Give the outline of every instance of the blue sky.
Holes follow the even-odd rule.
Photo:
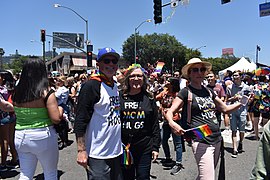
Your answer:
[[[122,43],[133,33],[135,28],[144,20],[153,18],[153,0],[60,0],[57,1],[53,0],[2,0],[0,15],[1,19],[0,38],[0,46],[6,51],[5,55],[14,54],[16,49],[23,55],[42,55],[42,47],[40,43],[36,42],[30,42],[31,40],[40,41],[40,29],[46,29],[46,33],[52,35],[52,32],[85,33],[85,22],[69,10],[62,8],[55,8],[52,6],[56,3],[69,7],[76,11],[83,17],[89,21],[89,37],[94,47],[94,54],[100,48],[109,46],[122,54]],[[234,48],[234,53],[237,57],[246,56],[255,61],[256,45],[260,45],[261,49],[259,53],[259,62],[270,65],[270,37],[269,33],[270,23],[270,16],[263,17],[259,17],[259,4],[265,3],[265,0],[234,0],[230,3],[221,6],[220,0],[190,0],[189,5],[184,6],[180,5],[176,8],[174,14],[168,18],[174,11],[168,6],[163,8],[163,18],[168,20],[164,23],[156,26],[153,22],[143,24],[138,30],[141,35],[155,33],[167,33],[173,36],[185,46],[196,49],[202,46],[206,46],[199,49],[204,57],[221,57],[222,48]],[[49,50],[48,42],[53,40],[47,37],[46,50]],[[65,49],[57,49],[57,52],[67,51]],[[162,0],[163,4],[170,2]]]

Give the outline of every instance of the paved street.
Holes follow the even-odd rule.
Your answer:
[[[231,144],[226,142],[225,145],[225,155],[226,163],[225,161],[226,173],[226,179],[231,180],[247,180],[248,178],[255,160],[255,155],[257,148],[258,142],[250,139],[250,133],[246,133],[247,137],[244,141],[244,148],[245,152],[237,156],[239,157],[235,159],[231,158]],[[194,158],[190,147],[186,146],[187,151],[183,155],[183,164],[185,168],[178,174],[174,176],[170,174],[170,169],[163,166],[159,161],[164,157],[162,149],[160,151],[160,159],[157,161],[160,163],[153,163],[151,173],[153,179],[157,179],[164,180],[168,179],[173,180],[192,180],[196,179],[197,174],[197,170]],[[76,149],[75,134],[69,134],[69,139],[74,141],[70,146],[60,151],[60,155],[58,167],[58,172],[61,180],[75,180],[86,179],[86,174],[83,168],[77,165],[76,160]],[[11,170],[7,172],[1,174],[2,179],[15,180],[19,179],[19,169]],[[39,164],[35,174],[34,180],[43,180],[43,176],[42,171]],[[225,139],[230,139],[230,134],[224,134]],[[173,157],[175,160],[175,153],[173,152],[173,148],[171,148]],[[169,146],[173,147],[172,141]]]

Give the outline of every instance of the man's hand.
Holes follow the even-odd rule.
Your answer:
[[[78,151],[77,158],[77,163],[85,168],[87,168],[87,164],[88,156],[87,152],[84,150],[80,150],[82,151]]]
[[[159,153],[155,151],[152,151],[152,157],[154,163],[157,159],[159,154]]]

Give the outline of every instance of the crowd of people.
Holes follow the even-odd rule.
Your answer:
[[[118,69],[118,61],[120,56],[113,48],[104,48],[99,50],[97,58],[98,69],[89,73],[76,74],[67,77],[63,75],[55,76],[48,75],[44,61],[32,59],[25,61],[20,77],[16,82],[7,76],[7,71],[0,72],[0,116],[1,163],[0,172],[20,166],[20,179],[32,179],[39,160],[44,172],[45,180],[56,180],[59,151],[69,145],[68,133],[75,133],[77,144],[77,163],[85,168],[88,179],[136,180],[145,180],[150,179],[151,162],[156,162],[161,148],[166,156],[161,161],[162,165],[171,167],[171,175],[177,175],[185,166],[182,161],[183,152],[185,152],[185,145],[191,146],[198,169],[198,179],[215,179],[215,170],[223,150],[223,143],[221,123],[224,119],[225,131],[231,131],[232,145],[232,158],[237,158],[238,154],[244,152],[244,134],[248,125],[254,133],[254,140],[260,140],[256,162],[250,179],[265,179],[270,178],[269,155],[269,136],[270,94],[269,75],[255,76],[252,72],[228,71],[222,80],[213,72],[211,63],[203,61],[198,58],[193,58],[180,70],[172,73],[156,72],[154,66],[149,64],[145,68],[138,64],[133,64],[126,68]],[[195,129],[205,125],[210,129],[211,133],[201,139],[188,129]],[[175,153],[175,160],[172,159],[170,147],[168,141],[172,137]],[[224,169],[220,168],[219,179],[225,174]],[[12,157],[10,161],[6,161],[9,150]],[[260,136],[259,127],[264,127],[264,132]],[[238,131],[240,139],[237,145],[237,135]]]

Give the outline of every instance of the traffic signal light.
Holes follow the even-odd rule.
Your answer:
[[[92,67],[92,57],[93,45],[87,45],[87,67]]]
[[[41,29],[41,41],[44,42],[46,41],[46,31],[43,29]]]
[[[231,0],[221,0],[221,4],[225,4],[231,2]]]
[[[162,0],[154,0],[154,18],[155,24],[157,24],[162,22]]]

